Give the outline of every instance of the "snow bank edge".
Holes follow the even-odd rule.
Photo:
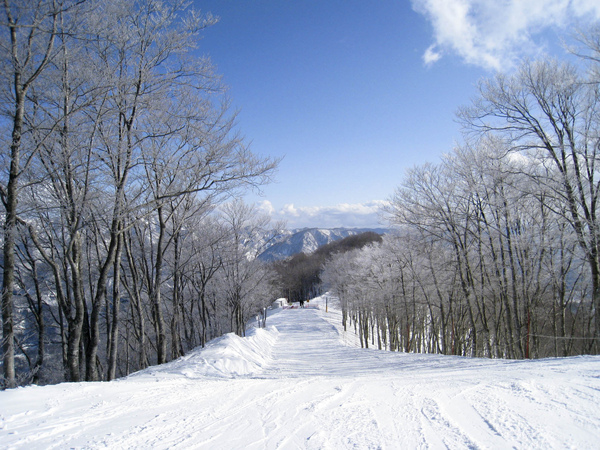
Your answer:
[[[224,378],[247,377],[260,373],[272,360],[272,349],[278,338],[279,332],[275,326],[270,326],[266,328],[254,328],[248,330],[245,337],[240,337],[233,333],[226,334],[209,342],[204,348],[198,347],[186,355],[168,363],[158,366],[153,366],[130,375],[126,379],[136,378],[143,376],[167,376],[192,378],[213,377]]]

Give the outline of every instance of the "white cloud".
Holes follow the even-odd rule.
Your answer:
[[[296,206],[292,204],[287,204],[279,210],[274,210],[271,215],[274,220],[285,220],[289,229],[298,228],[310,227],[333,228],[337,227],[360,228],[372,228],[385,226],[380,223],[379,216],[381,207],[388,202],[376,200],[368,203],[350,204],[339,204],[334,206],[320,207],[312,207]]]
[[[537,54],[542,48],[533,40],[538,33],[550,28],[566,29],[585,21],[600,20],[600,1],[596,0],[412,0],[414,10],[426,16],[433,26],[434,42],[424,53],[423,60],[428,65],[435,63],[445,53],[456,53],[467,63],[490,69],[498,70],[512,65],[518,57]]]
[[[270,201],[266,200],[265,200],[258,202],[258,208],[266,214],[268,215],[272,215],[275,211],[275,209]]]
[[[298,217],[299,217],[300,214],[293,204],[286,204],[281,211],[280,215],[281,214],[285,216]]]
[[[439,60],[442,56],[442,54],[436,50],[436,46],[437,45],[433,44],[426,50],[423,56],[424,63],[429,66],[433,64]]]

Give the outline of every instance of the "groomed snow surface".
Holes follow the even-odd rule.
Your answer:
[[[324,312],[324,299],[315,299],[310,305],[321,304],[321,309],[272,310],[265,329],[251,330],[245,339],[229,334],[178,360],[113,382],[77,383],[40,387],[33,386],[0,392],[0,448],[45,449],[53,448],[228,449],[306,449],[511,448],[600,448],[600,356],[520,361],[477,359],[432,355],[406,354],[356,348],[354,334],[341,332],[339,311]]]

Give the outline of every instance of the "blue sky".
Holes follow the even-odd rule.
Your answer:
[[[585,18],[600,18],[600,1],[591,0],[195,0],[196,7],[220,17],[219,23],[205,31],[199,50],[209,55],[228,86],[233,108],[239,109],[238,127],[256,154],[283,158],[274,183],[263,188],[263,196],[250,195],[247,200],[258,203],[276,219],[286,220],[289,228],[310,226],[327,227],[378,227],[378,208],[400,184],[406,169],[427,162],[435,162],[461,140],[460,126],[455,122],[454,112],[476,95],[476,81],[499,70],[509,70],[520,57],[534,57],[542,52],[557,52],[557,37]]]

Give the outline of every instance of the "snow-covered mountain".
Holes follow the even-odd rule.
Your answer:
[[[346,228],[335,228],[331,229],[317,228],[305,228],[303,229],[289,230],[283,233],[281,237],[259,255],[259,259],[270,262],[280,260],[301,252],[308,254],[312,253],[320,247],[329,243],[354,235],[360,234],[367,231],[373,231],[382,234],[386,232],[386,229]]]

